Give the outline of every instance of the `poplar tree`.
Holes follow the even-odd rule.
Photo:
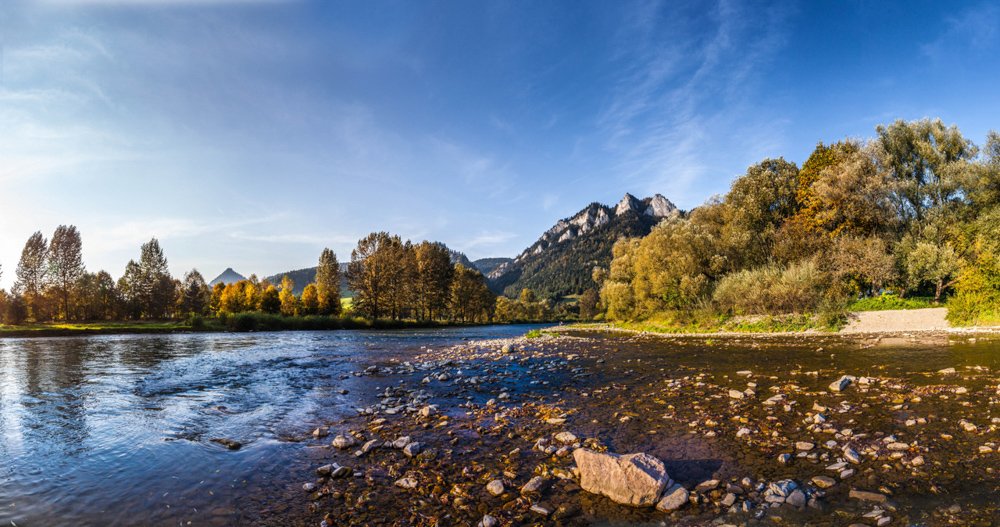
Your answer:
[[[85,272],[82,256],[82,242],[81,237],[75,226],[60,225],[56,230],[50,243],[48,252],[49,270],[50,279],[55,293],[61,299],[63,319],[68,321],[70,317],[70,298],[73,293],[74,286]]]
[[[45,318],[44,314],[43,297],[47,273],[47,260],[48,246],[47,242],[40,231],[34,233],[27,241],[18,264],[16,272],[17,277],[13,289],[15,295],[20,295],[24,297],[28,315],[37,321]]]

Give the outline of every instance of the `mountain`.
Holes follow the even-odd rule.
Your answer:
[[[452,265],[461,264],[466,268],[477,269],[473,262],[469,260],[465,254],[461,252],[450,249],[444,243],[438,242],[434,243],[448,251]]]
[[[613,244],[621,237],[639,237],[647,235],[656,223],[679,212],[675,205],[660,194],[641,200],[627,193],[615,207],[593,202],[571,218],[560,220],[534,243],[513,260],[499,265],[487,275],[492,289],[495,293],[514,298],[525,288],[532,289],[539,297],[546,298],[577,294],[597,285],[592,280],[593,267],[610,265]]]
[[[227,285],[233,283],[243,280],[247,278],[236,272],[231,268],[227,268],[226,270],[208,284],[210,287],[214,287],[218,283],[223,283]]]
[[[501,257],[495,257],[493,258],[484,258],[476,260],[472,262],[476,269],[477,269],[485,275],[489,275],[494,269],[513,260],[511,258]]]

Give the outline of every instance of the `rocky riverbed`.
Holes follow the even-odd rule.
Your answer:
[[[933,334],[880,336],[738,337],[702,338],[563,332],[557,337],[470,342],[386,359],[349,374],[366,380],[370,390],[356,395],[356,416],[303,429],[292,440],[308,442],[309,468],[287,486],[299,495],[301,516],[285,524],[322,525],[733,525],[995,525],[1000,514],[993,496],[1000,484],[995,467],[1000,455],[1000,411],[994,416],[1000,396],[1000,342],[991,336]],[[643,470],[606,468],[633,458]],[[634,478],[652,484],[637,490],[629,486]]]

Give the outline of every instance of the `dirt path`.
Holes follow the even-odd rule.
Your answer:
[[[945,318],[948,308],[927,308],[929,309],[872,311],[851,313],[848,324],[840,333],[873,333],[916,331],[945,330],[951,327]]]

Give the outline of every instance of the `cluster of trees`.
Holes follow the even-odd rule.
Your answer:
[[[647,236],[616,241],[610,266],[593,270],[608,317],[619,319],[640,318],[668,310],[709,307],[737,312],[802,312],[840,305],[858,296],[890,291],[900,296],[927,295],[938,301],[949,291],[955,291],[950,306],[964,306],[966,319],[979,309],[1000,307],[1000,264],[995,257],[1000,246],[1000,135],[991,130],[982,149],[939,120],[925,119],[876,127],[876,138],[819,144],[801,168],[783,158],[763,160],[735,179],[727,195],[714,197],[693,211],[664,220]]]
[[[197,310],[199,296],[206,288],[200,274],[195,269],[181,282],[171,278],[163,251],[155,238],[142,246],[139,261],[129,261],[121,278],[115,281],[107,271],[88,273],[82,259],[82,237],[75,226],[59,226],[49,241],[39,232],[34,233],[25,244],[16,271],[16,280],[11,291],[0,290],[0,320],[9,324],[18,324],[29,320],[39,322],[53,321],[161,318]]]
[[[257,312],[290,316],[339,316],[348,314],[373,319],[454,320],[464,322],[492,321],[496,298],[487,288],[483,274],[459,264],[453,266],[445,246],[427,241],[417,245],[386,233],[374,233],[360,240],[352,255],[346,278],[355,295],[351,313],[344,313],[341,301],[341,269],[335,253],[328,248],[321,252],[314,282],[307,285],[299,296],[294,294],[295,284],[287,275],[276,285],[252,275],[249,279],[210,288],[196,268],[185,274],[182,280],[174,279],[169,273],[167,260],[156,238],[142,246],[139,261],[129,261],[121,278],[115,281],[108,272],[88,273],[83,263],[81,237],[75,226],[59,226],[50,242],[38,231],[28,239],[17,268],[17,279],[11,291],[0,290],[0,320],[11,325],[26,321],[134,319],[148,319]]]
[[[396,319],[436,320],[449,319],[464,322],[486,322],[493,319],[496,297],[489,291],[482,273],[460,264],[452,265],[448,250],[440,244],[425,241],[418,245],[384,232],[378,232],[361,239],[352,253],[347,273],[347,284],[355,294],[352,303],[354,313],[372,319]]]
[[[272,285],[267,279],[260,280],[253,274],[248,279],[227,284],[217,283],[210,292],[202,279],[200,286],[193,280],[190,286],[191,296],[201,298],[200,309],[190,309],[191,312],[203,314],[206,306],[213,313],[234,313],[257,312],[290,316],[307,316],[311,315],[338,316],[342,314],[340,283],[340,267],[335,253],[326,247],[321,254],[314,282],[307,285],[300,296],[293,294],[295,287],[294,281],[286,275],[279,286]]]

